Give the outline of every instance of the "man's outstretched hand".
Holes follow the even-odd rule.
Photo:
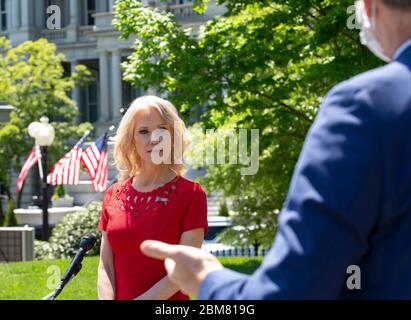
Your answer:
[[[193,294],[197,296],[201,284],[207,275],[209,273],[213,271],[223,269],[222,264],[212,255],[194,247],[179,245],[170,245],[163,242],[151,240],[147,240],[142,243],[140,248],[144,254],[150,257],[165,260],[165,267],[171,281],[177,285],[186,294]]]

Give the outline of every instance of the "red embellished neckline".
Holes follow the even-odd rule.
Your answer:
[[[133,183],[134,176],[129,178],[126,184],[128,190],[136,194],[145,195],[157,194],[162,192],[165,189],[169,188],[173,183],[177,183],[180,179],[182,177],[178,175],[172,179],[164,184],[152,190],[144,192],[145,191],[139,191],[133,187],[132,183]]]
[[[154,212],[163,207],[167,206],[168,203],[174,199],[179,192],[178,190],[181,180],[181,176],[177,176],[163,185],[147,192],[141,192],[135,189],[132,185],[133,177],[132,177],[125,181],[120,189],[116,191],[117,199],[121,201],[121,209],[124,210],[130,221],[136,221],[136,220],[140,214],[146,214],[150,212]]]

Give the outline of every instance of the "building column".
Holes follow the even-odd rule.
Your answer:
[[[70,0],[70,26],[77,26],[78,24],[79,7],[79,3],[78,0]]]
[[[70,22],[67,28],[67,36],[68,40],[72,42],[76,42],[77,40],[78,35],[77,30],[79,23],[79,0],[70,0]]]
[[[13,30],[15,29],[14,25],[13,16],[14,13],[13,2],[12,0],[6,0],[6,13],[7,11],[6,20],[6,30],[9,31]]]
[[[80,89],[77,85],[73,88],[71,97],[76,103],[77,107],[79,111],[79,114],[77,118],[77,122],[80,123],[81,123],[81,102]],[[76,71],[76,67],[78,64],[78,62],[76,61],[72,61],[71,64],[71,75],[73,75]]]
[[[112,95],[112,101],[111,106],[112,108],[111,113],[114,119],[116,120],[121,118],[120,110],[122,107],[122,82],[121,61],[121,57],[120,52],[117,48],[116,50],[112,51],[112,91],[111,89]]]
[[[12,23],[12,29],[14,30],[18,30],[20,26],[20,1],[12,0],[10,0],[12,7],[11,5]]]
[[[109,82],[109,69],[108,52],[104,50],[100,51],[99,64],[99,68],[100,102],[100,121],[104,122],[110,120],[110,111],[109,109],[110,105]]]
[[[29,28],[29,14],[30,10],[29,5],[30,5],[29,0],[21,0],[20,4],[21,20],[21,29],[26,30]]]
[[[115,4],[116,0],[109,0],[109,5],[108,12],[113,12],[114,10],[114,2]]]

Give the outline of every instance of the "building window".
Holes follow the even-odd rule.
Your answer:
[[[141,96],[142,92],[140,89],[137,89],[134,87],[128,82],[122,82],[123,98],[123,107],[124,109],[128,109],[133,101],[140,96]]]
[[[86,5],[86,18],[85,16],[86,25],[88,25],[90,26],[95,24],[95,20],[93,16],[96,12],[96,1],[94,0],[87,0]]]
[[[167,1],[167,4],[172,5],[185,4],[189,4],[193,3],[193,0],[171,0]]]
[[[85,121],[89,121],[92,123],[97,122],[98,118],[98,112],[97,91],[97,83],[94,83],[87,86],[86,95],[87,118],[89,118]]]
[[[7,30],[7,15],[6,0],[0,0],[0,31],[4,31]]]

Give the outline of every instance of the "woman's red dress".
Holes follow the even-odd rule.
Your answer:
[[[133,299],[144,293],[165,276],[166,272],[163,261],[147,257],[140,251],[140,244],[145,240],[149,239],[162,241],[171,244],[178,244],[183,232],[198,228],[203,228],[206,234],[208,229],[206,193],[199,183],[191,181],[181,176],[176,177],[162,186],[149,192],[139,192],[132,185],[133,178],[126,179],[123,183],[117,183],[110,187],[105,193],[102,205],[102,212],[99,229],[106,232],[108,242],[113,252],[116,290],[116,300],[128,300]],[[190,298],[178,291],[170,300],[185,300]]]

